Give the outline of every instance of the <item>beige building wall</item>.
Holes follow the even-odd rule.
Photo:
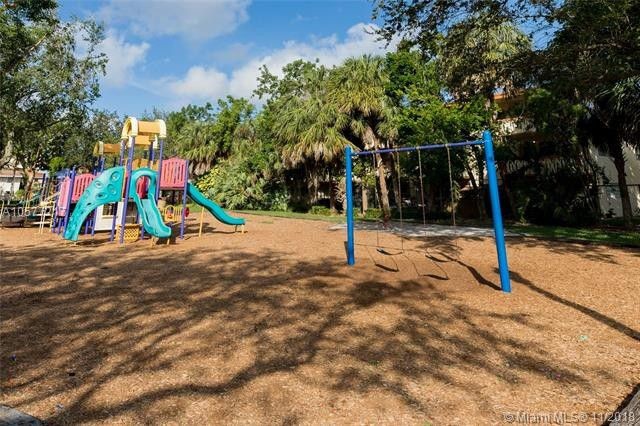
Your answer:
[[[606,180],[601,182],[600,189],[600,201],[601,209],[604,214],[610,213],[616,217],[622,216],[622,211],[618,186],[618,177],[617,172],[611,157],[598,151],[598,150],[592,147],[590,151],[597,163],[603,170]],[[631,201],[632,209],[635,215],[640,215],[640,155],[629,147],[625,146],[624,151],[626,162],[626,175]]]

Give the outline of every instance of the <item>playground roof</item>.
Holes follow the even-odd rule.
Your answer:
[[[94,156],[98,156],[110,154],[120,154],[120,143],[116,143],[108,144],[101,142],[97,142],[94,147],[93,154]]]
[[[133,117],[128,117],[125,122],[121,134],[121,139],[127,139],[131,136],[136,138],[136,145],[150,145],[157,137],[162,139],[166,138],[166,126],[164,121],[160,119],[153,121],[140,121]]]

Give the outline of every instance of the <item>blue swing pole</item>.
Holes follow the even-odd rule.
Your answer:
[[[499,197],[497,177],[492,135],[487,129],[483,134],[484,147],[491,206],[498,261],[500,279],[502,292],[511,293],[511,288],[505,241],[504,228]]]
[[[352,171],[352,151],[350,146],[347,146],[345,150],[346,181],[346,198],[347,204],[346,208],[347,222],[347,265],[355,265],[354,242],[354,226],[353,203],[353,194]]]

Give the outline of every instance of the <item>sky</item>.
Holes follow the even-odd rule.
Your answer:
[[[272,73],[279,74],[283,66],[296,59],[315,60],[328,66],[339,64],[347,57],[365,54],[382,54],[393,47],[379,40],[372,32],[376,27],[371,18],[372,2],[364,0],[101,0],[60,0],[60,13],[63,18],[91,18],[105,25],[105,38],[98,49],[109,57],[106,76],[101,81],[101,96],[95,107],[134,116],[157,107],[164,110],[175,110],[189,103],[202,104],[230,95],[249,98],[258,105],[260,101],[252,95],[261,65],[266,65]]]

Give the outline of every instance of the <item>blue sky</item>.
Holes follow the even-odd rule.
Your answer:
[[[198,0],[133,0],[69,1],[61,0],[60,12],[64,19],[73,16],[84,18],[91,17],[105,24],[106,38],[99,49],[110,57],[106,75],[102,81],[102,96],[96,107],[117,111],[121,115],[138,115],[153,108],[176,109],[188,103],[212,102],[227,95],[250,97],[260,65],[266,64],[272,72],[278,73],[282,66],[296,59],[317,60],[329,66],[337,64],[349,56],[382,53],[389,48],[370,33],[375,27],[371,19],[372,3],[364,0],[340,1]]]

